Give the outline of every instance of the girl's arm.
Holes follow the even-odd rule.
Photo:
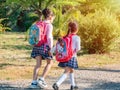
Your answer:
[[[79,36],[76,40],[75,47],[76,45],[75,51],[73,52],[78,52],[81,48],[81,41]]]
[[[52,24],[48,24],[47,29],[47,42],[50,48],[51,50],[53,46],[53,35],[52,34],[53,28]]]
[[[56,46],[53,46],[51,50],[51,53],[57,53],[55,52],[56,50]]]

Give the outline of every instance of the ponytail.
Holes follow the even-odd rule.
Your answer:
[[[78,30],[78,26],[76,22],[69,22],[68,27],[68,31],[65,37],[72,33],[76,32]]]
[[[71,32],[71,28],[69,26],[66,36],[68,36]]]

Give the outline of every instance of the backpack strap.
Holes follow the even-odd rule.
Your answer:
[[[41,36],[40,34],[41,41],[39,41],[37,45],[34,46],[40,46],[40,45],[45,43],[46,41],[47,43],[47,34],[46,33],[47,29],[46,28],[48,23],[46,23],[43,21],[37,21],[36,23],[37,27],[41,29]]]
[[[36,22],[36,23],[39,28],[39,25],[44,25],[42,26],[43,28],[43,33],[46,33],[46,28],[48,23],[46,23],[43,21],[40,21]]]
[[[72,47],[72,37],[77,34],[71,34],[69,35],[70,39],[70,44]]]

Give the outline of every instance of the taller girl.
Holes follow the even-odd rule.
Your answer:
[[[52,54],[51,56],[50,51],[53,46],[53,37],[52,35],[53,27],[52,23],[54,19],[54,16],[51,10],[47,8],[43,10],[42,13],[44,17],[44,21],[43,21],[46,25],[45,32],[46,30],[47,42],[43,44],[40,46],[34,46],[31,54],[31,57],[35,58],[36,62],[36,64],[33,71],[33,78],[32,82],[30,86],[32,88],[36,88],[38,85],[43,88],[46,87],[47,87],[47,85],[45,81],[45,78],[53,63],[52,58]],[[46,59],[47,64],[46,65],[41,76],[38,78],[38,75],[39,69],[42,63],[42,59]]]
[[[78,31],[78,26],[76,22],[69,22],[68,27],[68,32],[66,36],[71,35],[69,34],[73,34],[72,37],[72,45],[73,55],[71,59],[69,61],[65,62],[61,62],[57,65],[64,68],[64,72],[60,78],[59,78],[57,82],[53,84],[53,89],[55,90],[59,90],[59,87],[62,83],[67,77],[69,75],[70,80],[71,84],[70,90],[78,89],[78,88],[75,83],[74,76],[74,69],[77,69],[78,68],[77,57],[77,53],[80,49],[81,48],[80,45],[80,37],[77,35],[76,34]]]

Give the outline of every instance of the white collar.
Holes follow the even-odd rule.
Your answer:
[[[50,23],[50,20],[44,20],[45,23]]]

